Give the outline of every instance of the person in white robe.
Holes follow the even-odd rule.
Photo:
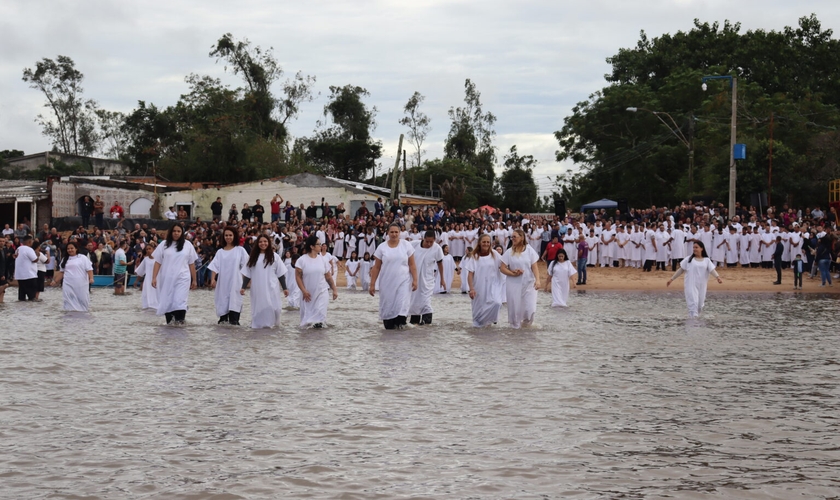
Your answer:
[[[347,248],[345,244],[345,234],[341,229],[335,234],[334,241],[334,248],[333,255],[340,261],[346,258],[349,258],[350,251],[346,251]]]
[[[726,260],[727,240],[728,235],[723,232],[723,226],[719,230],[714,232],[712,243],[712,247],[710,255],[711,260],[715,263],[716,266],[721,267],[724,265]]]
[[[665,286],[668,286],[681,275],[685,273],[684,284],[684,293],[690,318],[697,318],[704,308],[708,279],[709,275],[715,276],[719,284],[723,282],[715,269],[715,265],[710,259],[702,242],[695,242],[692,255],[682,261],[679,268]]]
[[[320,253],[327,263],[329,267],[332,278],[334,282],[337,282],[337,278],[339,265],[339,261],[335,256],[328,252],[328,246],[322,243]]]
[[[751,236],[751,229],[748,225],[742,227],[742,233],[739,237],[739,262],[742,267],[750,267],[751,243],[752,245]]]
[[[149,276],[153,271],[155,261],[153,255],[153,253],[157,246],[155,242],[149,242],[144,249],[145,256],[135,270],[135,274],[142,279],[141,304],[142,309],[152,309],[156,310],[159,302],[158,297],[158,292],[156,288],[151,286],[151,278]]]
[[[153,254],[155,261],[152,278],[152,286],[158,289],[159,304],[155,314],[166,317],[166,324],[182,325],[185,321],[190,290],[194,290],[197,286],[195,264],[198,257],[192,244],[186,240],[185,233],[180,225],[176,224],[169,229],[165,241],[156,248]]]
[[[545,291],[551,293],[552,297],[552,307],[567,307],[570,288],[576,288],[576,284],[573,280],[577,273],[575,268],[567,258],[567,254],[565,249],[560,249],[555,257],[555,259],[547,268],[549,278],[546,283]]]
[[[62,261],[54,277],[52,285],[56,286],[62,282],[63,300],[63,310],[70,311],[88,312],[90,307],[90,286],[94,281],[93,265],[87,255],[78,254],[78,248],[75,242],[68,242],[65,250],[66,256]]]
[[[375,296],[376,286],[377,281],[381,281],[381,287],[384,292],[379,294],[379,315],[386,329],[401,329],[405,328],[411,301],[411,292],[418,288],[418,275],[414,258],[414,245],[399,239],[400,227],[396,224],[392,224],[388,227],[387,240],[377,247],[373,255],[374,259],[374,264],[371,271],[371,281],[369,289],[370,296]]]
[[[345,270],[346,288],[349,290],[357,290],[357,281],[359,276],[360,262],[357,254],[355,250],[352,250],[349,260],[345,264]]]
[[[680,225],[675,225],[670,234],[672,240],[670,244],[671,252],[670,256],[672,265],[672,271],[675,271],[681,261],[685,258],[686,254],[685,237],[686,239],[685,233]]]
[[[223,234],[223,246],[217,250],[213,259],[207,267],[211,272],[210,287],[214,289],[215,314],[219,319],[217,324],[224,324],[239,325],[243,302],[240,292],[242,288],[242,268],[247,264],[249,257],[248,253],[239,244],[238,232],[234,226],[224,228]]]
[[[283,295],[288,296],[286,281],[287,269],[281,258],[274,252],[270,239],[265,235],[260,235],[257,240],[245,265],[241,267],[242,283],[240,293],[241,297],[250,283],[251,314],[252,315],[251,328],[273,328],[279,324],[282,310],[281,288]]]
[[[302,255],[297,260],[295,273],[297,285],[300,290],[302,299],[300,305],[300,327],[322,328],[325,326],[331,290],[333,301],[338,297],[336,286],[331,274],[330,263],[321,255],[317,238],[310,236],[305,242]]]
[[[293,259],[290,252],[286,252],[287,257],[282,260],[287,269],[286,282],[289,293],[286,302],[288,308],[300,309],[301,295],[299,287],[298,289],[295,273],[295,268],[296,260],[299,256]]]
[[[501,286],[501,256],[492,249],[491,237],[486,234],[479,237],[477,247],[462,260],[462,280],[468,284],[468,292],[471,299],[471,307],[473,326],[479,328],[488,326],[497,323],[502,301],[497,291]]]
[[[441,288],[445,288],[442,263],[444,254],[441,247],[436,241],[435,231],[427,231],[420,242],[412,242],[414,249],[414,259],[418,277],[418,286],[411,294],[411,301],[409,309],[409,323],[417,325],[432,324],[433,309],[431,303],[436,284]]]
[[[373,263],[370,254],[365,253],[360,263],[359,273],[361,285],[361,290],[367,290],[370,285],[370,273]]]
[[[726,248],[726,261],[727,267],[734,267],[738,264],[739,254],[739,247],[740,237],[737,233],[737,229],[733,226],[730,226],[726,239],[727,243]]]
[[[453,256],[449,251],[449,246],[442,247],[443,253],[443,259],[442,263],[443,269],[443,280],[444,288],[437,287],[435,293],[445,294],[446,293],[451,293],[453,280],[455,275],[456,263]]]
[[[516,329],[529,326],[533,323],[536,310],[537,292],[540,288],[540,277],[537,265],[540,257],[525,242],[525,236],[521,229],[516,229],[513,234],[512,247],[501,256],[500,270],[506,277],[506,291],[508,315],[508,319],[510,326]]]

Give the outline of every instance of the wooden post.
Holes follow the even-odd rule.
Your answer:
[[[403,138],[404,140],[404,135],[400,134],[395,164],[393,172],[393,176],[391,180],[391,200],[397,199],[397,179],[399,175],[399,166],[401,157]]]

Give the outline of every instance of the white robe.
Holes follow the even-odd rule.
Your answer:
[[[509,324],[514,328],[519,328],[524,324],[532,323],[536,312],[537,292],[534,287],[536,279],[530,267],[539,260],[539,256],[534,252],[532,248],[526,245],[524,252],[516,254],[511,250],[504,253],[501,258],[511,271],[522,270],[524,274],[514,277],[506,276],[506,293]]]
[[[297,285],[295,277],[295,271],[291,263],[291,259],[289,258],[283,261],[287,269],[286,278],[286,282],[289,293],[286,303],[288,307],[295,308],[300,308],[301,293]]]
[[[559,262],[555,261],[549,266],[548,271],[551,281],[552,307],[567,307],[570,288],[570,278],[577,274],[576,270],[569,261]]]
[[[409,315],[421,315],[433,313],[433,309],[431,305],[431,297],[435,290],[435,281],[439,282],[441,278],[434,272],[437,268],[437,263],[443,260],[443,252],[440,245],[434,243],[428,248],[422,248],[422,242],[414,242],[414,252],[415,264],[418,276],[418,286],[416,290],[411,292],[411,304],[409,310]]]
[[[370,271],[373,264],[373,260],[365,260],[363,259],[359,261],[360,263],[359,277],[361,280],[361,288],[366,291],[369,290],[370,282]]]
[[[413,245],[401,240],[396,248],[391,248],[387,242],[377,247],[373,256],[381,261],[380,271],[378,279],[383,291],[379,296],[379,316],[381,320],[393,319],[399,316],[408,316],[411,299],[411,290],[412,278],[409,270],[408,259],[415,251]]]
[[[250,328],[272,328],[279,323],[282,310],[282,292],[278,277],[286,275],[287,269],[281,258],[275,254],[273,263],[265,267],[265,254],[260,254],[254,266],[250,267],[246,264],[241,269],[241,275],[251,279],[250,289],[251,309],[252,319]]]
[[[221,317],[226,315],[230,312],[242,312],[243,298],[240,292],[242,288],[242,268],[246,266],[249,259],[248,253],[241,246],[235,246],[230,250],[218,249],[213,259],[208,266],[209,270],[216,273],[216,287],[214,293],[214,299],[216,316]]]
[[[350,255],[350,252],[345,252],[345,246],[344,233],[341,231],[335,235],[333,242],[334,242],[334,254],[336,258],[341,259],[345,258],[345,253],[348,259]]]
[[[685,276],[684,281],[684,292],[689,313],[689,317],[693,318],[699,316],[703,309],[704,305],[709,275],[714,271],[715,265],[710,258],[705,258],[701,261],[695,258],[690,262],[691,257],[686,257],[680,264]]]
[[[190,265],[195,263],[198,257],[192,244],[187,241],[181,251],[177,251],[177,245],[175,241],[169,246],[164,242],[159,245],[153,253],[155,263],[159,263],[160,267],[157,277],[157,286],[159,302],[156,314],[160,316],[179,310],[188,310],[188,303],[191,281]]]
[[[324,275],[330,272],[330,264],[326,258],[319,254],[314,258],[306,254],[299,257],[296,264],[296,269],[302,269],[302,280],[305,288],[312,298],[307,302],[301,296],[300,307],[300,326],[304,327],[318,323],[325,323],[329,301],[329,285]]]
[[[357,287],[357,280],[359,276],[358,270],[360,269],[360,260],[347,260],[345,263],[345,276],[347,284],[346,286],[348,290],[355,290]]]
[[[140,277],[145,277],[142,286],[141,300],[142,304],[142,309],[157,309],[159,302],[157,289],[151,286],[151,275],[152,275],[155,262],[153,258],[147,257],[141,261],[140,265],[136,267],[135,274]]]
[[[462,260],[462,281],[468,283],[468,275],[473,274],[473,285],[476,295],[471,304],[473,323],[473,327],[483,327],[497,322],[502,303],[498,290],[501,286],[501,279],[502,275],[499,269],[502,257],[492,249],[490,255],[477,258],[467,257]]]
[[[80,311],[85,312],[89,311],[90,301],[90,294],[89,290],[90,282],[88,272],[93,270],[92,264],[88,256],[78,254],[72,257],[69,257],[62,270],[63,274],[63,309],[66,311]]]
[[[436,280],[435,287],[435,293],[441,293],[445,292],[450,293],[452,289],[452,283],[454,278],[456,265],[455,264],[454,258],[451,254],[443,255],[442,267],[443,265],[443,276],[445,287],[444,289],[440,289],[439,280]]]

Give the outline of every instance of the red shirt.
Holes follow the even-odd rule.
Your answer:
[[[563,244],[559,242],[555,243],[553,242],[549,242],[546,248],[546,254],[547,262],[553,262],[555,258],[558,251],[563,248]]]
[[[281,206],[280,202],[276,202],[272,201],[270,203],[271,210],[271,214],[279,214]]]

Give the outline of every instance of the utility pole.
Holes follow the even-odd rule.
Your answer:
[[[737,180],[737,173],[734,153],[734,149],[736,142],[737,114],[737,78],[731,77],[732,106],[731,125],[730,151],[730,171],[729,194],[729,219],[731,220],[735,215],[736,186]]]
[[[391,181],[391,200],[397,199],[398,192],[397,191],[397,179],[399,175],[399,167],[400,161],[402,154],[402,147],[404,136],[403,134],[400,134],[396,159],[395,165],[393,171],[393,175]]]
[[[402,173],[400,177],[400,194],[404,194],[407,192],[406,187],[405,181],[406,173],[406,151],[404,150],[402,151],[403,159],[402,157],[403,163],[403,168]]]
[[[695,124],[693,115],[689,115],[689,182],[689,193],[691,194],[693,191],[693,174],[695,158],[694,149],[694,130]]]
[[[772,171],[773,149],[773,140],[774,118],[774,114],[772,111],[770,117],[769,152],[769,162],[768,179],[768,183],[767,202],[769,207],[772,203],[771,199],[772,187]]]

